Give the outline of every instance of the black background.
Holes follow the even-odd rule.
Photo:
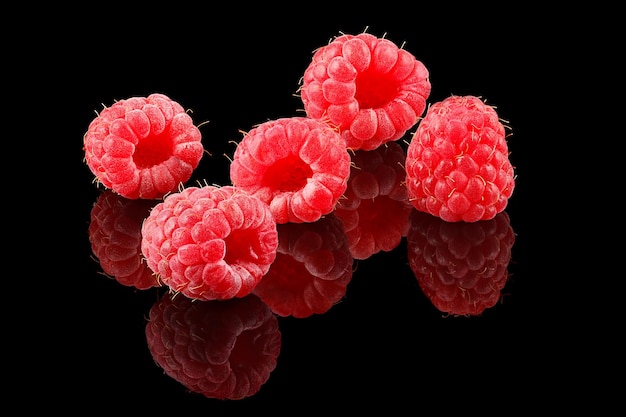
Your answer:
[[[551,104],[563,88],[557,65],[568,59],[563,49],[565,35],[551,28],[558,15],[510,9],[506,12],[472,4],[460,9],[384,4],[373,6],[354,4],[345,8],[329,3],[273,6],[244,6],[221,10],[178,3],[159,6],[99,5],[96,9],[41,10],[36,42],[28,43],[27,80],[16,82],[21,108],[31,109],[21,127],[36,134],[43,172],[34,170],[32,183],[42,184],[37,207],[55,207],[37,216],[33,226],[46,253],[29,256],[23,264],[35,269],[37,286],[26,299],[29,325],[20,329],[30,353],[20,364],[32,365],[18,373],[16,388],[38,395],[49,409],[85,411],[199,412],[206,414],[237,411],[301,413],[319,407],[321,411],[367,410],[374,405],[388,411],[403,410],[409,413],[456,409],[481,413],[575,405],[590,400],[589,394],[575,395],[582,375],[603,368],[585,358],[581,344],[595,339],[581,329],[595,328],[572,291],[574,277],[584,273],[576,254],[564,248],[576,237],[558,200],[568,192],[561,180],[566,164],[555,154],[569,138],[560,131]],[[203,144],[211,156],[205,156],[190,182],[201,180],[223,185],[228,183],[228,157],[244,131],[266,120],[303,114],[296,88],[314,50],[340,34],[365,32],[386,37],[415,55],[430,70],[431,104],[453,94],[483,96],[511,126],[510,157],[517,171],[516,188],[507,208],[516,237],[503,301],[477,317],[446,317],[422,294],[408,265],[405,241],[390,253],[380,253],[360,263],[343,301],[325,314],[304,319],[280,319],[282,348],[275,371],[257,394],[242,401],[222,401],[191,393],[156,367],[148,350],[144,333],[148,312],[160,292],[133,290],[103,276],[91,252],[87,232],[90,211],[100,192],[83,158],[82,137],[97,111],[119,99],[162,92],[189,109],[203,136]]]

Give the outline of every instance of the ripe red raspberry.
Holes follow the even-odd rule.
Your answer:
[[[330,214],[313,223],[288,223],[278,225],[279,244],[276,259],[268,272],[253,290],[277,315],[301,318],[326,312],[345,296],[348,284],[351,280],[353,273],[353,260],[341,222],[336,216]]]
[[[155,203],[151,200],[132,200],[124,198],[110,190],[104,190],[99,196],[92,208],[90,214],[90,223],[88,229],[89,240],[93,254],[97,258],[104,273],[124,286],[131,286],[141,290],[156,287],[160,285],[153,272],[144,261],[141,249],[141,225]]]
[[[358,150],[353,153],[351,172],[346,191],[338,203],[334,212],[343,222],[352,254],[355,259],[365,259],[381,251],[389,251],[397,247],[408,231],[409,225],[409,214],[413,208],[408,198],[404,182],[406,176],[404,169],[406,154],[403,148],[396,142],[390,142],[372,151]]]
[[[220,301],[193,301],[189,298],[165,294],[150,310],[145,332],[149,350],[155,362],[168,375],[191,391],[212,399],[237,400],[255,395],[267,381],[276,366],[281,347],[281,335],[277,318],[257,296],[251,295],[242,298]]]
[[[154,199],[176,190],[178,186],[188,180],[199,163],[204,151],[199,130],[193,123],[191,118],[179,104],[163,94],[153,94],[147,97],[135,97],[118,101],[111,106],[102,110],[98,116],[91,122],[84,137],[84,150],[87,164],[99,183],[125,197],[131,199]]]
[[[397,140],[416,124],[426,107],[426,100],[430,94],[431,88],[428,69],[410,53],[388,40],[365,33],[355,35],[340,35],[326,45],[317,49],[304,73],[299,91],[308,117],[323,120],[339,128],[348,148],[353,149],[373,150],[385,142]]]
[[[203,187],[189,187],[177,193],[168,194],[161,203],[154,206],[142,227],[142,251],[150,268],[156,273],[161,281],[175,292],[180,292],[190,298],[208,300],[242,297],[250,293],[270,267],[276,256],[278,241],[276,225],[267,205],[244,191],[231,186],[207,186]]]
[[[302,117],[292,117],[267,121],[255,127],[246,134],[236,148],[230,168],[230,177],[233,185],[246,191],[268,204],[276,222],[280,224],[290,222],[296,223],[316,221],[333,210],[338,200],[345,190],[350,171],[350,156],[344,142],[336,131],[320,121]]]
[[[495,109],[474,96],[452,96],[432,105],[420,123],[408,147],[406,165],[406,184],[410,199],[415,208],[453,222],[460,221],[471,222],[490,219],[505,209],[514,189],[514,169],[510,161],[504,126],[499,120]]]
[[[493,219],[469,223],[463,222],[448,222],[424,212],[413,210],[410,217],[411,226],[407,238],[408,256],[409,264],[423,292],[436,308],[442,312],[457,316],[478,316],[486,309],[492,307],[501,299],[501,292],[509,277],[508,267],[511,259],[511,251],[516,238],[507,212],[498,213]]]

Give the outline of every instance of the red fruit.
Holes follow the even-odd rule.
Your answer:
[[[404,149],[396,142],[390,142],[372,151],[358,150],[353,153],[351,173],[346,192],[339,201],[334,212],[337,217],[342,220],[349,243],[351,253],[355,259],[365,259],[381,251],[390,251],[399,245],[409,228],[409,213],[414,209],[408,199],[404,183],[405,177],[404,165],[406,157]]]
[[[428,69],[410,53],[388,40],[365,33],[355,35],[341,35],[314,52],[311,62],[305,70],[300,89],[301,96],[307,116],[316,119],[327,121],[330,125],[338,127],[349,149],[373,150],[384,143],[399,139],[416,124],[426,107],[426,102],[431,90]]]
[[[260,200],[244,191],[231,186],[206,186],[202,187],[189,187],[179,192],[167,195],[164,200],[153,208],[142,227],[142,251],[150,268],[157,274],[162,283],[190,298],[208,300],[242,297],[250,293],[270,267],[276,256],[278,241],[276,225],[268,206]]]
[[[97,181],[106,187],[129,199],[156,199],[176,190],[178,186],[188,180],[199,163],[204,151],[199,130],[193,123],[192,119],[179,104],[163,94],[153,94],[147,97],[135,97],[115,102],[111,107],[104,108],[90,124],[84,138],[84,147],[86,162]]]
[[[238,400],[255,395],[267,381],[276,366],[281,347],[281,335],[277,318],[257,296],[250,295],[243,298],[220,301],[193,301],[189,298],[165,294],[150,310],[145,332],[149,350],[155,362],[168,375],[191,391],[213,399]]]
[[[498,213],[493,219],[469,223],[463,222],[447,222],[432,215],[414,210],[410,216],[411,226],[407,238],[408,256],[409,264],[422,290],[436,308],[445,313],[457,316],[478,316],[486,309],[492,307],[501,299],[501,292],[509,277],[508,268],[511,258],[511,251],[516,238],[507,212]]]
[[[230,177],[233,185],[248,192],[268,204],[276,222],[280,224],[290,222],[297,223],[318,221],[323,215],[330,213],[345,190],[350,171],[350,156],[339,134],[321,121],[300,117],[292,117],[268,121],[257,126],[247,133],[236,148],[230,168]]]
[[[407,149],[406,172],[406,184],[410,200],[416,209],[452,222],[460,221],[471,222],[491,219],[504,210],[514,190],[514,169],[510,161],[504,126],[499,120],[495,109],[474,96],[452,96],[432,105],[420,123]]]
[[[130,286],[142,290],[160,285],[152,270],[145,263],[141,250],[141,228],[143,220],[147,217],[155,202],[150,200],[132,200],[122,197],[110,190],[105,190],[100,195],[93,206],[90,215],[90,223],[88,229],[89,240],[93,254],[98,260],[103,272],[125,286]]]
[[[353,260],[341,222],[332,213],[313,223],[288,223],[278,225],[279,244],[276,259],[268,272],[254,289],[254,293],[266,302],[273,312],[281,316],[290,316],[301,318],[326,312],[344,297],[353,273]]]

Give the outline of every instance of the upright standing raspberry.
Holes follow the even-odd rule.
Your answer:
[[[204,151],[199,130],[193,123],[192,119],[179,104],[163,94],[153,94],[147,97],[135,97],[115,102],[112,106],[104,109],[90,124],[84,138],[84,148],[87,165],[100,183],[106,187],[129,199],[156,199],[176,190],[178,186],[188,180],[199,163]]]
[[[498,213],[504,210],[514,189],[514,169],[510,161],[505,129],[493,107],[474,96],[452,96],[432,105],[420,123],[407,149],[406,172],[407,191],[414,207],[421,211],[429,213],[448,221],[460,221],[471,222],[491,219]]]
[[[203,187],[189,187],[179,192],[169,194],[151,210],[142,227],[142,251],[148,265],[172,291],[179,292],[192,299],[212,300],[242,297],[252,292],[275,258],[278,244],[277,228],[268,206],[259,199],[231,186],[207,186]]]
[[[431,87],[427,68],[410,53],[388,40],[365,33],[355,35],[341,35],[316,51],[304,73],[299,91],[308,117],[323,120],[338,128],[349,149],[373,150],[383,143],[401,138],[407,130],[414,126],[424,111]]]
[[[172,294],[165,294],[150,310],[145,332],[149,350],[155,362],[168,375],[191,391],[212,398],[224,400],[239,400],[256,394],[267,381],[276,366],[281,347],[281,335],[277,318],[257,296],[251,295],[242,298],[220,301],[193,301],[186,297],[176,297]]]
[[[350,171],[350,156],[344,142],[336,131],[320,121],[302,117],[292,117],[268,121],[257,126],[246,134],[236,148],[230,168],[230,177],[233,185],[248,192],[268,204],[276,222],[280,224],[290,222],[299,223],[316,221],[333,210],[337,202],[345,190]]]

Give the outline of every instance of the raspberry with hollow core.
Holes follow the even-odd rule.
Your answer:
[[[337,202],[345,190],[350,172],[350,156],[344,142],[336,131],[320,121],[302,117],[292,117],[267,121],[257,126],[248,132],[237,146],[230,167],[230,177],[233,185],[248,192],[268,204],[276,222],[280,224],[291,222],[295,223],[312,222],[333,211]]]
[[[206,186],[202,187],[188,187],[179,192],[169,194],[151,210],[142,227],[142,252],[150,268],[155,272],[162,283],[192,299],[212,300],[242,297],[252,292],[275,258],[278,244],[277,228],[268,206],[260,200],[244,191],[231,186]]]
[[[111,106],[102,110],[98,116],[90,123],[83,139],[86,163],[98,182],[104,186],[129,199],[157,199],[172,191],[189,179],[201,160],[204,150],[201,140],[201,133],[181,105],[163,94],[153,94],[146,97],[134,97],[116,102]]]
[[[324,121],[338,128],[349,149],[373,150],[384,143],[400,139],[408,130],[416,124],[426,108],[426,101],[431,91],[428,69],[416,57],[387,39],[364,33],[356,35],[345,34],[335,38],[328,44],[316,50],[302,78],[299,92],[308,117]]]

